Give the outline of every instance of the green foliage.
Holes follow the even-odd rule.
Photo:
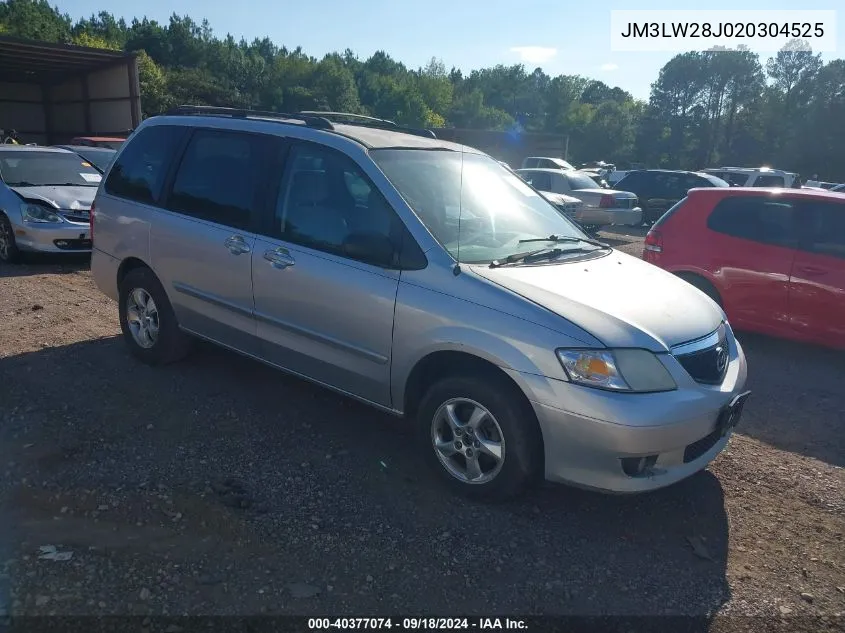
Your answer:
[[[0,25],[3,25],[7,35],[23,38],[66,43],[70,42],[72,21],[68,15],[60,13],[57,7],[51,7],[47,0],[5,0],[0,6]]]
[[[718,163],[767,164],[841,180],[845,166],[845,62],[838,60],[822,65],[821,57],[797,40],[762,65],[756,54],[746,50],[680,54],[668,61],[653,84],[648,103],[639,102],[620,88],[576,75],[549,76],[539,68],[529,70],[523,65],[498,65],[464,74],[433,57],[423,68],[409,69],[382,50],[362,61],[349,49],[317,59],[296,48],[281,47],[266,38],[248,41],[215,37],[207,21],[173,14],[165,24],[145,18],[125,22],[104,11],[75,23],[46,0],[0,0],[0,33],[23,38],[137,52],[144,116],[155,115],[178,103],[244,107],[278,111],[333,110],[367,114],[411,125],[554,133],[567,136],[571,159],[582,161],[604,159],[622,165],[632,162],[679,168],[699,168]]]

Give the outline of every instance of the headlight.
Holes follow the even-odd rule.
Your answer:
[[[60,216],[41,205],[35,204],[25,203],[21,205],[21,210],[24,221],[36,223],[60,223],[63,221]]]
[[[635,392],[654,392],[675,390],[677,386],[668,371],[654,354],[645,350],[635,349],[598,350],[558,349],[557,354],[569,378],[572,382],[586,386],[609,390]]]

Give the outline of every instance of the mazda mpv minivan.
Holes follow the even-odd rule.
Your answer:
[[[494,159],[474,149],[434,138],[430,132],[403,129],[391,122],[335,113],[272,114],[183,106],[166,115],[147,119],[123,146],[100,187],[91,213],[92,273],[100,289],[118,302],[120,322],[128,347],[143,363],[164,364],[183,358],[195,338],[208,340],[408,419],[417,428],[419,447],[427,461],[458,491],[493,498],[513,496],[538,477],[609,492],[643,492],[672,484],[704,468],[725,446],[746,401],[746,360],[720,307],[699,290],[671,274],[588,237],[537,192]]]

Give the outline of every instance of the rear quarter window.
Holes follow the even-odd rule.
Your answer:
[[[688,199],[689,198],[685,197],[679,201],[667,210],[655,223],[652,228],[656,229],[666,224],[670,218],[674,215],[684,206]]]
[[[141,130],[128,141],[126,146],[118,157],[110,171],[104,188],[108,194],[146,204],[155,204],[160,198],[165,181],[171,158],[182,140],[187,128],[179,126],[152,126]]]

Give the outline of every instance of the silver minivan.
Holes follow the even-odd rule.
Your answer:
[[[149,364],[170,363],[189,353],[192,339],[205,339],[410,420],[425,459],[457,490],[490,498],[511,497],[539,478],[610,492],[642,492],[672,484],[704,468],[724,448],[746,402],[746,360],[720,306],[684,280],[590,238],[518,176],[484,153],[388,122],[349,115],[302,113],[289,115],[184,107],[143,122],[120,151],[99,188],[91,214],[92,274],[101,290],[117,301],[123,336],[135,356]]]

